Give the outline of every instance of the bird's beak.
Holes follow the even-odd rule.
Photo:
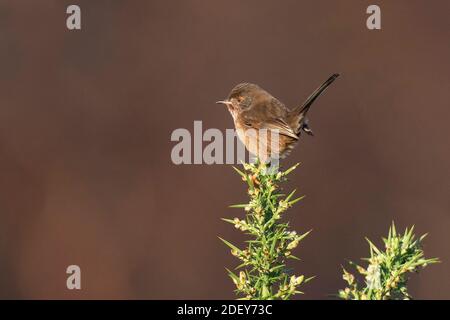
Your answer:
[[[224,104],[228,106],[232,105],[231,101],[226,100],[223,100],[215,102],[218,104]]]

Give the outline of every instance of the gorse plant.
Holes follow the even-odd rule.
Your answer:
[[[245,249],[240,249],[224,239],[220,238],[231,250],[232,255],[236,257],[242,262],[236,267],[238,274],[227,269],[229,275],[236,286],[236,293],[243,299],[263,300],[268,299],[289,299],[293,294],[302,293],[298,289],[301,284],[310,280],[311,278],[306,279],[303,275],[298,276],[289,274],[285,263],[287,259],[297,259],[291,252],[309,232],[299,235],[294,231],[288,231],[288,224],[280,221],[285,211],[303,197],[293,198],[295,190],[287,196],[279,192],[279,183],[286,180],[286,176],[298,166],[296,165],[283,172],[267,167],[265,163],[257,162],[253,164],[243,164],[244,172],[234,168],[248,185],[249,203],[231,206],[235,208],[244,208],[246,214],[244,219],[236,218],[223,220],[230,223],[251,237]]]
[[[241,249],[226,240],[220,238],[231,250],[232,255],[238,258],[242,263],[236,267],[236,272],[227,269],[229,275],[236,286],[235,292],[242,299],[262,300],[277,299],[287,300],[295,294],[302,293],[299,289],[300,285],[312,279],[291,274],[286,265],[287,259],[298,259],[291,252],[309,232],[299,235],[294,231],[288,231],[289,223],[281,221],[286,210],[304,197],[294,198],[295,190],[287,196],[280,191],[279,184],[287,179],[287,175],[297,168],[298,164],[285,171],[277,171],[258,161],[254,164],[243,164],[244,171],[234,168],[248,185],[249,203],[230,206],[236,208],[243,208],[246,213],[244,218],[222,219],[249,235],[250,239],[246,241],[248,247]],[[387,238],[383,238],[384,246],[384,251],[380,250],[368,239],[370,251],[370,258],[362,258],[368,263],[366,268],[354,263],[350,262],[364,279],[363,284],[357,280],[355,276],[343,268],[343,278],[349,285],[344,289],[339,291],[338,296],[343,299],[352,300],[378,300],[411,299],[407,289],[408,275],[412,272],[416,272],[430,264],[440,262],[437,258],[425,259],[422,244],[426,234],[417,239],[413,232],[415,227],[407,228],[403,234],[397,232],[393,222]]]
[[[437,258],[425,259],[421,244],[426,234],[417,239],[413,233],[414,227],[407,228],[403,234],[397,233],[394,223],[392,223],[387,239],[383,238],[385,252],[379,249],[368,239],[370,250],[370,257],[362,260],[368,261],[368,266],[365,268],[352,262],[351,263],[361,275],[365,277],[365,285],[360,285],[353,274],[348,272],[343,268],[343,278],[349,286],[339,292],[339,297],[350,300],[381,300],[410,299],[411,297],[407,291],[408,272],[418,272],[420,268],[425,268],[428,264],[440,262]]]

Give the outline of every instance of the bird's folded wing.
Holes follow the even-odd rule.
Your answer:
[[[264,121],[261,126],[261,129],[276,130],[278,130],[280,134],[291,137],[297,140],[300,138],[295,134],[295,133],[291,127],[283,120],[279,118],[275,118],[277,119],[272,119]]]
[[[246,125],[253,128],[257,130],[263,129],[270,130],[278,130],[278,133],[295,139],[298,140],[298,137],[292,129],[286,122],[281,119],[277,118],[278,119],[269,119],[262,122],[250,121],[246,121]]]

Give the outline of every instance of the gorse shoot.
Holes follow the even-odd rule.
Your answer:
[[[343,269],[343,278],[349,286],[339,292],[339,297],[344,299],[363,300],[377,300],[410,299],[411,297],[407,291],[408,272],[418,272],[420,268],[424,268],[429,264],[439,262],[437,258],[425,259],[421,244],[426,234],[417,239],[413,233],[414,227],[407,228],[403,234],[397,233],[394,222],[389,230],[388,239],[383,238],[385,251],[378,249],[371,241],[367,239],[370,249],[370,257],[362,260],[368,261],[368,266],[365,268],[354,263],[350,262],[365,279],[365,285],[360,285],[357,281],[354,275]]]
[[[237,208],[244,208],[246,213],[245,218],[223,219],[251,237],[247,242],[247,247],[242,249],[221,238],[221,239],[231,250],[232,255],[238,258],[241,262],[236,272],[228,270],[229,275],[236,286],[236,293],[244,299],[254,299],[258,300],[271,299],[289,299],[293,294],[302,293],[298,289],[301,284],[308,281],[303,275],[298,276],[289,274],[285,264],[287,259],[298,259],[291,252],[309,232],[300,235],[293,231],[288,231],[288,224],[280,221],[285,211],[303,197],[293,198],[295,190],[286,196],[279,192],[278,183],[286,180],[286,176],[295,169],[297,165],[283,172],[278,172],[272,168],[268,168],[264,163],[258,162],[254,164],[244,164],[244,172],[234,168],[248,185],[249,203],[231,206]]]

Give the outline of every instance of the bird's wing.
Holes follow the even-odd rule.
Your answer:
[[[276,119],[271,119],[267,120],[262,124],[262,128],[270,130],[278,130],[280,134],[291,137],[297,140],[299,138],[292,129],[285,121],[280,118],[274,118]]]
[[[261,129],[274,130],[278,130],[279,134],[287,136],[297,140],[299,137],[284,119],[288,114],[288,109],[278,100],[267,93],[258,98],[260,99],[258,100],[249,111],[240,113],[242,118],[248,127],[251,127],[257,130]]]
[[[262,122],[248,116],[243,119],[246,126],[258,130],[262,129],[273,130],[278,130],[279,134],[291,137],[297,140],[300,138],[296,135],[292,128],[281,118],[267,118]]]

